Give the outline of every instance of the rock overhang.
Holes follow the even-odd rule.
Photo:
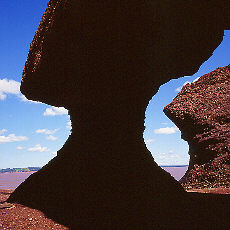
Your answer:
[[[107,4],[93,4],[88,2],[65,0],[54,0],[50,1],[33,40],[25,67],[22,80],[21,91],[29,99],[44,102],[56,106],[63,106],[68,108],[77,103],[82,104],[92,103],[93,99],[100,101],[106,101],[106,97],[100,97],[100,91],[107,94],[108,102],[116,98],[117,92],[129,95],[146,92],[148,101],[152,96],[152,85],[156,86],[167,81],[172,77],[177,78],[184,75],[190,75],[196,72],[201,64],[211,55],[214,48],[222,41],[224,22],[220,22],[218,26],[205,24],[206,21],[214,20],[220,16],[214,14],[214,7],[211,3],[205,14],[201,13],[190,3],[177,4],[171,3],[168,5],[163,2],[154,1],[150,4],[135,0],[132,4],[124,2],[120,5],[114,2]],[[171,4],[175,11],[167,11]],[[121,83],[125,88],[121,91]],[[176,62],[180,69],[175,68]],[[180,12],[177,16],[174,12]],[[173,16],[173,20],[168,19]]]

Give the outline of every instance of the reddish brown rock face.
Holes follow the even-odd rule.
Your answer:
[[[229,12],[222,4],[215,5],[213,1],[208,4],[201,1],[185,1],[179,3],[174,1],[142,1],[138,0],[124,1],[51,0],[33,40],[23,75],[21,90],[28,99],[41,101],[56,106],[63,106],[69,109],[72,123],[72,133],[62,149],[58,151],[58,156],[20,185],[10,197],[8,201],[17,202],[42,210],[49,217],[74,229],[126,229],[187,229],[187,226],[194,226],[200,215],[190,204],[200,210],[200,205],[196,198],[192,199],[184,190],[180,184],[158,166],[145,146],[143,138],[145,111],[149,101],[161,85],[170,79],[194,73],[222,41],[223,31],[228,22]],[[227,209],[223,209],[218,200],[215,206],[223,216],[228,216]],[[209,216],[205,215],[200,224],[201,229],[206,229]],[[205,196],[205,209],[209,210],[211,204]],[[217,219],[216,224],[224,226],[223,218]],[[226,206],[230,198],[225,198]]]
[[[185,85],[181,91],[173,101],[168,105],[164,109],[165,114],[178,126],[182,133],[182,138],[188,142],[189,146],[190,161],[189,170],[193,170],[191,173],[199,172],[198,168],[194,169],[195,165],[199,166],[207,163],[211,166],[212,165],[211,161],[218,162],[220,161],[221,156],[225,156],[225,164],[229,164],[229,160],[226,154],[230,156],[230,74],[230,66],[218,68],[210,73],[201,77],[195,82]],[[180,181],[184,183],[193,180],[190,175],[189,177],[188,172]],[[219,168],[220,172],[218,172],[218,167],[210,167],[210,171],[216,174],[216,178],[221,172],[221,167]],[[228,179],[224,179],[230,181],[230,177],[228,175]]]
[[[227,154],[222,154],[207,163],[200,165],[194,165],[194,168],[189,170],[180,181],[180,182],[184,188],[189,189],[202,189],[206,188],[229,189],[230,187],[230,157],[229,153],[225,153]]]

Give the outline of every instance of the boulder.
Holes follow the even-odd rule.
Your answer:
[[[182,138],[188,142],[189,148],[190,161],[188,170],[184,177],[180,181],[185,187],[200,187],[209,186],[207,187],[225,186],[229,185],[230,181],[230,113],[230,65],[218,68],[210,73],[201,77],[195,82],[186,84],[172,102],[164,108],[165,114],[178,126],[182,133]]]
[[[56,157],[40,170],[32,175],[16,189],[9,199],[10,202],[17,202],[41,210],[49,217],[73,229],[176,229],[184,229],[191,225],[194,230],[198,224],[201,229],[208,229],[208,223],[222,227],[226,224],[223,218],[211,218],[210,212],[201,219],[198,210],[210,211],[213,199],[205,196],[200,203],[200,195],[187,194],[181,185],[172,177],[157,165],[145,145],[143,138],[145,110],[150,100],[162,84],[173,78],[195,73],[201,64],[211,56],[213,51],[221,42],[229,17],[229,9],[223,3],[195,1],[187,1],[179,2],[162,0],[148,1],[126,1],[50,0],[31,45],[22,80],[21,91],[27,98],[47,103],[56,106],[63,106],[68,109],[72,123],[72,133]],[[229,212],[222,206],[223,200],[226,208],[230,197],[217,197],[214,211],[218,210],[218,215],[224,216],[229,226]]]

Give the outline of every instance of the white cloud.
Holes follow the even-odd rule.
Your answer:
[[[180,92],[182,88],[183,87],[178,87],[178,89],[177,87],[175,91],[177,92]]]
[[[27,102],[38,104],[42,104],[42,103],[37,101],[33,101],[28,99],[22,94],[18,95],[18,97],[22,100],[20,101]]]
[[[20,91],[20,87],[21,83],[13,80],[9,80],[6,78],[2,79],[0,79],[0,100],[4,100],[8,97],[6,96],[10,94],[16,95],[19,99],[20,97],[21,101],[26,102],[37,103],[41,103],[35,101],[29,100],[23,95],[22,95]]]
[[[184,86],[189,83],[190,84],[192,83],[188,81],[187,81],[183,84],[184,85],[177,88],[176,89],[176,90],[174,91],[179,92],[182,90],[183,86]]]
[[[6,129],[2,129],[1,131],[0,129],[0,134],[2,134],[6,132],[7,130]]]
[[[51,135],[57,132],[59,130],[57,129],[52,130],[46,129],[38,129],[37,128],[36,133],[42,133],[47,135]]]
[[[17,149],[20,150],[24,149],[24,147],[18,146]]]
[[[68,110],[63,107],[56,107],[52,106],[52,107],[46,109],[44,113],[42,114],[45,116],[50,116],[63,115],[68,114]]]
[[[192,82],[196,82],[200,77],[198,77]]]
[[[57,140],[57,137],[53,136],[54,135],[50,135],[45,138],[48,140],[54,141]]]
[[[179,131],[180,130],[176,127],[167,127],[163,128],[155,129],[154,132],[156,134],[164,134],[168,135],[169,134],[173,134]]]
[[[41,147],[41,145],[39,144],[34,145],[36,146],[27,149],[28,151],[37,152],[45,152],[50,150],[46,147]]]
[[[179,92],[182,90],[183,86],[184,86],[189,83],[190,84],[192,83],[190,81],[186,81],[183,85],[175,89],[177,90],[174,91]],[[195,82],[201,77],[197,77],[195,80],[192,81]]]
[[[5,100],[6,99],[6,95],[4,94],[0,91],[0,100]]]
[[[5,78],[4,79],[0,79],[0,100],[5,100],[7,96],[7,94],[19,95],[20,93],[20,83],[16,81],[12,80],[9,80]]]
[[[70,121],[68,122],[67,123],[66,128],[69,129],[73,128],[72,127],[71,121]]]
[[[53,152],[51,153],[57,156],[57,152]]]
[[[148,139],[144,140],[146,144],[149,144],[155,141],[155,139]]]
[[[14,134],[10,134],[7,136],[0,136],[0,144],[3,143],[15,142],[28,140],[28,137],[24,136],[17,136]]]
[[[58,129],[51,130],[47,129],[38,129],[37,128],[36,133],[41,133],[42,134],[49,135],[45,137],[47,138],[45,139],[53,141],[57,140],[57,137],[56,137],[52,135],[58,131]]]
[[[163,125],[168,125],[168,123],[160,123]]]
[[[158,153],[153,156],[158,165],[181,165],[186,164],[187,160],[186,158],[181,157],[177,154],[167,153]]]

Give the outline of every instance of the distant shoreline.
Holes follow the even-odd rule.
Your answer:
[[[161,167],[188,167],[190,165],[158,165]]]
[[[11,172],[0,172],[0,174],[7,174],[20,173],[34,173],[38,171],[39,170],[35,171],[25,171]]]
[[[0,174],[3,173],[11,173],[26,172],[35,172],[39,171],[42,167],[29,167],[25,168],[10,168],[0,169]],[[190,165],[158,165],[162,168],[171,167],[169,168],[178,167],[187,167]]]
[[[10,168],[0,169],[0,174],[3,173],[11,173],[26,172],[35,172],[41,169],[41,167],[29,167],[25,168]]]

